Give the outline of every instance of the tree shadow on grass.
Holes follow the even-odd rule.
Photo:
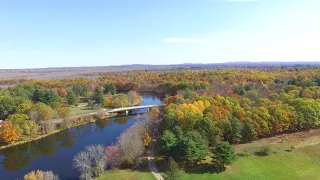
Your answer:
[[[225,171],[225,168],[214,167],[212,164],[199,164],[201,165],[197,165],[193,167],[188,167],[184,168],[186,173],[197,174],[203,174],[207,173],[212,174],[216,173],[217,174],[222,172]]]

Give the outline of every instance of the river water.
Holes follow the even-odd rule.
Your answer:
[[[60,179],[65,180],[74,180],[79,179],[79,174],[72,166],[73,157],[79,152],[83,150],[87,145],[96,144],[110,145],[114,143],[119,135],[129,127],[135,123],[137,119],[142,118],[141,115],[134,115],[132,116],[124,116],[112,118],[108,120],[103,120],[66,130],[36,141],[0,150],[0,180],[8,180],[23,179],[24,174],[34,170],[53,171],[54,173],[59,175]],[[158,96],[152,93],[139,93],[142,95],[143,101],[142,105],[160,104],[161,102],[160,96]],[[143,108],[142,110],[136,110],[137,114],[147,112]]]

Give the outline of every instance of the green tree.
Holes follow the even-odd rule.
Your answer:
[[[44,103],[46,102],[45,97],[45,93],[41,88],[40,90],[39,88],[35,90],[32,96],[32,100],[35,102],[40,102]]]
[[[214,124],[213,120],[208,117],[203,117],[198,120],[196,124],[196,130],[206,137],[210,145],[214,146],[214,145],[222,139],[223,133],[222,135],[222,130]]]
[[[42,103],[44,103],[51,106],[56,103],[60,103],[61,101],[61,99],[59,95],[50,90],[51,91],[46,91],[45,96],[45,102]]]
[[[194,164],[202,160],[209,154],[207,142],[205,140],[197,131],[189,131],[184,135],[185,137],[178,142],[176,147],[178,159],[181,159],[193,164]],[[178,152],[180,151],[181,153]]]
[[[214,151],[213,152],[212,161],[217,170],[224,170],[226,165],[231,165],[236,159],[236,155],[235,151],[231,145],[227,142],[226,142],[222,141],[224,142],[219,142],[216,146]]]
[[[109,84],[105,84],[104,87],[104,93],[106,94],[111,93],[113,95],[117,93],[115,85],[111,83],[107,83]]]
[[[157,145],[157,149],[160,154],[165,155],[166,158],[173,155],[173,149],[176,145],[177,143],[177,139],[174,133],[169,130],[165,130],[158,140]]]
[[[13,114],[8,117],[8,118],[12,123],[13,126],[15,126],[13,127],[17,129],[17,132],[20,136],[23,132],[23,131],[21,127],[21,126],[24,122],[29,120],[29,117],[25,114]]]
[[[242,137],[241,134],[241,123],[236,117],[232,117],[232,119],[230,121],[231,125],[231,129],[229,139],[230,143],[235,144],[240,142]]]
[[[247,122],[246,122],[243,129],[242,130],[241,135],[242,133],[242,138],[243,142],[250,142],[256,139],[257,135],[257,134],[252,124],[251,124]]]
[[[88,91],[87,88],[80,85],[76,85],[72,87],[72,91],[74,92],[77,97],[82,96],[83,98]]]
[[[14,114],[16,112],[17,108],[17,103],[15,99],[9,96],[3,96],[1,97],[0,95],[0,119],[4,119],[8,117],[10,114]]]
[[[181,180],[183,172],[179,169],[179,165],[176,163],[172,157],[169,157],[168,164],[168,171],[167,169],[166,174],[164,178],[166,180]]]
[[[94,102],[94,104],[96,104],[102,106],[104,105],[104,95],[102,89],[99,87],[98,86],[95,90],[95,91],[92,98]]]
[[[69,91],[66,97],[69,105],[73,105],[78,106],[78,99],[73,91]]]

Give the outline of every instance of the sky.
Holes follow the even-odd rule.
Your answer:
[[[99,66],[129,64],[169,64],[192,63],[211,63],[245,61],[320,61],[320,0],[314,0],[27,0],[0,0],[0,69],[93,66]]]

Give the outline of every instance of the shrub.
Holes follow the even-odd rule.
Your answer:
[[[257,152],[256,153],[257,155],[262,156],[267,156],[271,153],[271,149],[270,146],[261,146]]]
[[[238,156],[243,157],[249,157],[250,155],[250,153],[246,152],[240,152],[242,153],[237,153]]]

